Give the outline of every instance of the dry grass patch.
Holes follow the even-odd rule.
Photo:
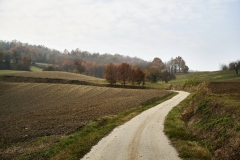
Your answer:
[[[14,73],[10,75],[14,76],[25,77],[37,78],[41,78],[56,79],[73,80],[83,81],[92,82],[100,82],[104,80],[100,78],[97,78],[80,74],[71,73],[67,72],[51,71],[43,71],[41,72],[30,72]]]

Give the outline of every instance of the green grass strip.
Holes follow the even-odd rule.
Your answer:
[[[17,73],[28,72],[26,71],[12,70],[0,70],[0,76],[3,75],[8,74]]]
[[[188,159],[194,160],[192,159],[204,160],[208,160],[212,159],[212,156],[209,150],[200,143],[188,130],[185,123],[182,119],[182,107],[190,102],[192,98],[193,94],[190,94],[187,98],[178,105],[171,110],[166,118],[164,131],[169,138],[172,142],[173,146],[178,150],[179,154],[179,156],[183,159]]]
[[[144,111],[161,103],[171,98],[177,94],[176,92],[172,92],[172,93],[153,101],[145,103],[140,106],[125,111],[116,115],[109,116],[97,119],[92,121],[87,124],[81,129],[72,134],[66,138],[55,144],[49,148],[44,150],[32,152],[32,153],[17,158],[18,160],[43,159],[59,159],[74,160],[78,160],[91,150],[91,147],[98,143],[103,137],[107,135],[116,127],[128,121],[132,118]]]

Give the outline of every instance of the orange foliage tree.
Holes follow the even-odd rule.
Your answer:
[[[160,71],[159,67],[155,66],[151,66],[147,71],[147,79],[152,82],[155,83],[160,79],[161,73],[161,69]]]
[[[76,73],[80,73],[81,74],[82,72],[83,74],[86,69],[86,67],[82,65],[82,61],[80,60],[75,60],[74,63],[75,67],[74,72]]]
[[[112,63],[109,63],[106,68],[104,72],[104,76],[106,80],[110,83],[110,85],[116,84],[117,80],[117,66]]]
[[[137,74],[135,69],[132,67],[131,66],[129,73],[128,81],[132,84],[133,87],[134,85],[134,84],[136,81],[136,74]]]
[[[145,74],[140,68],[136,68],[138,69],[135,71],[135,80],[139,86],[140,85],[142,84],[144,87],[145,83]]]
[[[116,84],[117,81],[119,81],[125,86],[127,82],[130,82],[133,87],[136,82],[139,86],[140,85],[142,84],[144,87],[145,83],[145,77],[146,77],[144,72],[138,67],[133,67],[127,63],[122,63],[122,64],[118,66],[113,64],[114,63],[109,63],[105,69],[104,74],[105,79],[111,84],[111,85]]]
[[[118,80],[125,86],[127,81],[129,78],[130,73],[131,69],[131,66],[127,63],[122,63],[122,64],[118,66]]]
[[[165,82],[166,83],[167,83],[171,80],[175,80],[176,78],[174,74],[169,72],[167,70],[163,72],[162,72],[161,76],[161,80]]]

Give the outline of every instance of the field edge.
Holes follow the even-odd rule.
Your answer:
[[[102,138],[106,136],[116,127],[125,123],[142,112],[155,106],[173,97],[179,93],[176,92],[171,92],[167,95],[157,99],[146,102],[140,106],[127,110],[115,115],[107,116],[93,120],[88,123],[83,127],[77,131],[73,133],[66,138],[61,140],[57,143],[50,147],[36,151],[30,153],[16,158],[16,160],[21,160],[40,159],[38,158],[45,159],[78,159],[83,157],[87,153],[91,150],[92,146],[96,145]]]

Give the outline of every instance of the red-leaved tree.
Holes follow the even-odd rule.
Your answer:
[[[135,71],[135,80],[140,87],[141,83],[143,87],[145,84],[145,74],[140,68],[136,68],[138,69]]]
[[[131,66],[127,63],[122,63],[122,64],[118,66],[118,80],[125,86],[128,79],[129,79],[129,75],[131,70]]]
[[[117,80],[117,66],[112,63],[109,63],[106,68],[104,72],[104,76],[106,80],[110,83],[110,85],[116,84]]]

